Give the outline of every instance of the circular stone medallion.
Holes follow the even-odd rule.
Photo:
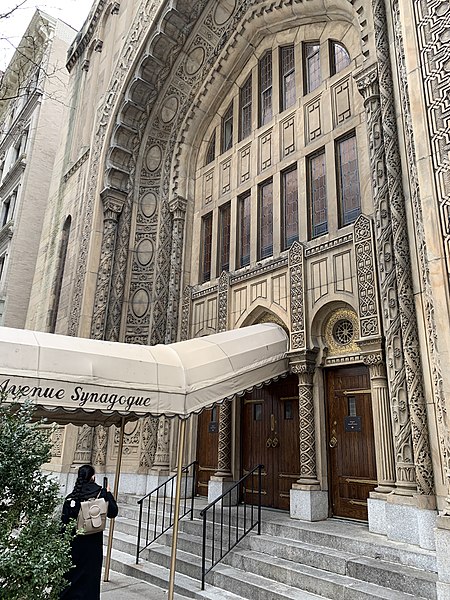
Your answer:
[[[235,9],[236,4],[236,0],[221,0],[217,6],[214,13],[213,17],[214,21],[217,25],[223,25],[232,15]]]
[[[148,239],[142,239],[139,243],[136,249],[137,257],[138,262],[143,266],[147,266],[151,261],[153,257],[153,243]]]
[[[135,292],[132,298],[131,303],[132,309],[136,317],[140,318],[144,316],[148,309],[149,305],[149,296],[146,290],[140,289]]]
[[[141,197],[140,202],[140,208],[142,212],[145,217],[150,218],[155,212],[157,204],[157,199],[156,195],[152,192],[148,192]]]
[[[161,118],[164,123],[169,123],[173,119],[177,112],[178,108],[178,100],[175,96],[171,96],[165,100],[162,106],[161,111]]]
[[[161,163],[162,155],[161,149],[157,144],[151,146],[147,153],[146,162],[147,167],[151,172],[156,171],[159,167]]]
[[[204,60],[205,52],[202,47],[197,47],[192,50],[189,54],[186,61],[185,66],[185,70],[188,75],[192,75],[196,73],[200,69],[202,65]]]

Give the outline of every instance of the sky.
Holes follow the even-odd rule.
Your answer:
[[[12,57],[15,48],[25,31],[36,9],[39,8],[54,17],[62,20],[76,29],[80,29],[89,12],[94,0],[44,0],[41,2],[33,0],[0,0],[0,70],[4,70]],[[12,12],[11,16],[7,17],[2,16],[19,4],[23,4]]]

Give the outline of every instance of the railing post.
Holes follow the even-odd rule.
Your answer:
[[[194,462],[193,467],[192,487],[191,494],[191,513],[190,520],[193,520],[194,506],[194,496],[196,487],[197,467],[197,462]]]
[[[203,512],[203,529],[202,552],[202,574],[201,589],[204,590],[205,588],[205,583],[206,561],[206,512]]]
[[[141,529],[142,519],[143,503],[139,501],[139,519],[138,530],[137,543],[136,560],[136,564],[138,564],[139,560],[140,547]]]
[[[258,468],[258,535],[262,534],[261,533],[261,509],[262,487],[262,465],[259,465]]]

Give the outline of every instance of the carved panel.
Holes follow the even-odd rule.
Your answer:
[[[231,188],[231,160],[227,160],[221,164],[221,190],[222,194],[229,192]]]
[[[228,328],[228,307],[230,284],[230,276],[228,272],[223,272],[219,278],[218,293],[218,322],[217,331],[220,332],[226,331]]]
[[[250,303],[255,302],[258,298],[267,299],[267,281],[263,280],[250,285]]]
[[[333,121],[335,128],[341,124],[346,120],[351,117],[352,113],[351,104],[352,93],[351,86],[351,80],[348,78],[340,82],[332,88]]]
[[[185,340],[190,339],[190,331],[189,327],[190,321],[190,313],[192,301],[192,286],[186,286],[183,293],[182,313],[181,334],[181,340]]]
[[[203,188],[204,188],[203,195],[204,199],[204,203],[207,204],[212,201],[213,197],[214,181],[214,171],[212,170],[204,175]]]
[[[273,303],[278,305],[286,311],[287,309],[287,277],[285,273],[278,276],[272,277],[271,282],[271,288],[272,292],[271,295]]]
[[[282,141],[281,145],[282,149],[282,158],[287,156],[295,151],[295,116],[293,115],[281,123],[281,131]]]
[[[232,298],[233,310],[232,308],[233,325],[235,325],[247,308],[247,287],[240,287],[242,288],[233,289]]]
[[[208,328],[212,330],[216,330],[217,318],[217,296],[212,298],[208,298],[207,303],[207,321],[206,323]]]
[[[305,318],[304,275],[304,269],[303,246],[298,242],[294,242],[289,251],[289,273],[290,295],[290,315],[291,321],[290,325],[291,335],[291,349],[295,349],[304,348],[306,344],[305,335]]]
[[[351,260],[351,254],[349,250],[344,252],[340,253],[333,256],[333,266],[334,272],[333,279],[335,292],[345,292],[352,293],[353,291]]]
[[[249,145],[244,148],[240,150],[239,161],[239,183],[243,183],[249,180],[251,173],[251,145]]]
[[[379,323],[377,299],[377,292],[375,274],[374,251],[372,239],[372,234],[371,221],[362,214],[355,223],[355,254],[359,306],[361,338],[379,335],[380,328]]]
[[[260,159],[260,172],[272,165],[272,130],[263,135],[259,137],[259,143],[260,149],[259,148]]]
[[[311,265],[311,275],[312,295],[313,305],[323,297],[328,294],[328,259],[324,257],[324,259],[312,262]]]
[[[305,129],[306,127],[305,136],[308,143],[316,139],[320,136],[322,132],[321,127],[321,101],[320,97],[315,99],[304,107],[305,121]]]

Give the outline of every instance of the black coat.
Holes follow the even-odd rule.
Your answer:
[[[72,542],[72,562],[75,566],[65,575],[70,584],[60,595],[60,600],[99,600],[102,564],[103,560],[103,532],[86,535],[77,535]],[[92,481],[83,485],[79,499],[72,499],[70,495],[65,500],[62,511],[62,521],[66,526],[70,519],[76,519],[80,508],[80,502],[88,499],[97,497],[100,491],[100,496],[108,501],[108,508],[107,515],[109,519],[117,516],[118,512],[117,504],[112,494]]]

